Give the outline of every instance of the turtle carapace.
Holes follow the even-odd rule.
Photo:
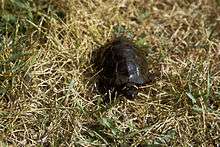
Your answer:
[[[109,91],[114,95],[115,95],[116,91],[119,95],[120,93],[130,99],[134,98],[137,95],[138,91],[138,87],[147,83],[148,79],[148,75],[147,62],[143,53],[137,48],[135,46],[132,42],[124,38],[118,38],[113,41],[102,48],[100,52],[102,52],[99,59],[99,65],[101,71],[99,75],[99,89],[101,89],[102,93],[105,93]]]

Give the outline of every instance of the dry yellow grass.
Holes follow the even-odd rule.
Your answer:
[[[78,0],[30,1],[30,8],[34,19],[24,18],[26,14],[14,12],[21,21],[16,21],[16,28],[13,32],[18,40],[17,46],[12,46],[10,40],[14,41],[8,30],[2,35],[0,41],[5,45],[1,47],[1,79],[0,118],[0,145],[27,146],[99,146],[103,145],[116,146],[122,145],[127,146],[145,146],[149,145],[174,146],[215,146],[220,145],[220,7],[217,0],[198,0],[194,1],[186,0],[166,0],[162,1],[144,0],[88,0],[84,1]],[[148,55],[149,67],[153,72],[160,73],[156,81],[144,87],[137,98],[133,102],[125,99],[108,105],[100,103],[103,96],[98,94],[95,87],[96,74],[91,63],[92,52],[103,45],[120,31],[124,31],[127,36],[132,36],[137,44],[145,48]],[[3,62],[9,58],[14,48],[24,51],[28,51],[31,55],[27,56],[22,56],[14,61]],[[11,3],[2,0],[2,10],[12,11]],[[19,32],[23,22],[28,25],[27,30],[24,34]],[[23,65],[17,64],[24,61]],[[18,65],[19,69],[15,70]]]

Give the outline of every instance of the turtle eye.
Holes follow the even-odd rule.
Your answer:
[[[135,89],[128,89],[125,94],[126,97],[130,99],[133,99],[137,94],[137,90]]]
[[[138,89],[136,85],[127,85],[122,88],[123,93],[128,99],[132,99],[138,94],[137,89]]]

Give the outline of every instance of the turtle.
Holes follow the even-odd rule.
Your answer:
[[[126,38],[117,38],[112,41],[100,49],[100,51],[98,59],[99,61],[97,66],[98,66],[100,71],[99,76],[98,83],[99,91],[101,91],[101,93],[108,93],[108,98],[109,96],[109,90],[112,96],[115,96],[117,92],[117,94],[123,94],[126,98],[131,99],[132,99],[137,96],[138,92],[138,87],[142,86],[146,84],[150,81],[148,67],[146,57],[142,51],[141,52],[140,48],[136,47],[132,41]]]

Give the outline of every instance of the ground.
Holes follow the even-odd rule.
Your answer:
[[[1,0],[0,17],[0,92],[0,146],[116,146],[151,146],[155,145],[168,146],[216,146],[220,144],[220,20],[220,0],[117,0],[49,0]],[[132,39],[136,45],[146,51],[149,71],[156,74],[154,81],[141,88],[138,96],[133,100],[128,100],[122,96],[112,103],[106,104],[102,102],[104,96],[98,93],[96,87],[97,74],[94,69],[92,53],[119,34],[123,34]]]

